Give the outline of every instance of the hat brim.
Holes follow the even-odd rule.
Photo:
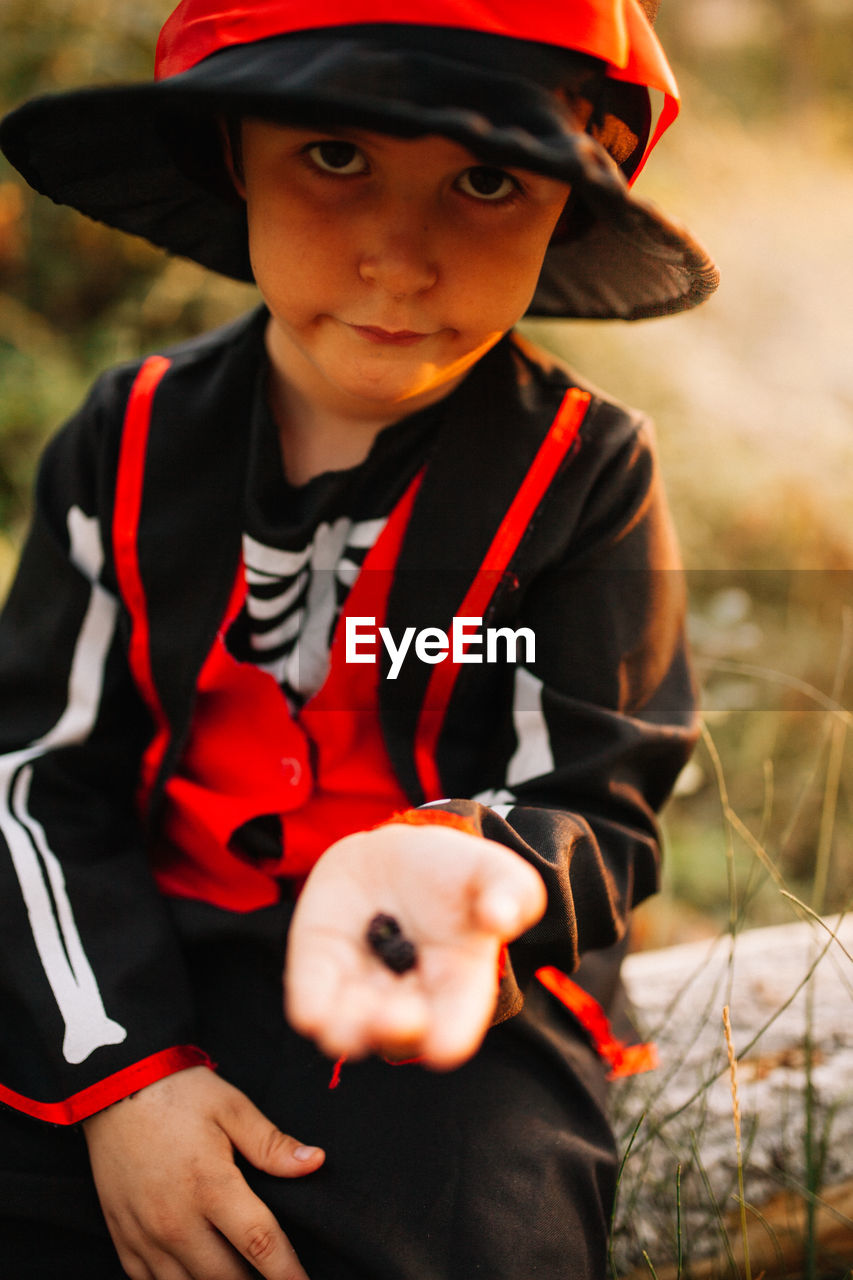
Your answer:
[[[584,212],[580,231],[550,246],[529,315],[551,317],[635,319],[680,311],[698,304],[716,287],[718,275],[705,250],[682,228],[633,196],[614,161],[589,135],[574,128],[551,90],[558,84],[589,79],[592,59],[533,45],[524,67],[534,66],[534,77],[516,75],[492,55],[486,68],[434,50],[436,32],[400,48],[399,28],[392,39],[377,32],[281,37],[223,50],[179,75],[155,83],[83,90],[41,97],[17,109],[0,124],[0,146],[34,189],[91,217],[235,279],[251,280],[245,206],[224,180],[218,132],[211,126],[217,115],[252,115],[316,128],[359,127],[409,137],[439,134],[458,142],[486,163],[528,169],[569,183]]]

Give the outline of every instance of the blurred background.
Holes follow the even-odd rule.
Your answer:
[[[529,332],[614,395],[653,414],[688,574],[692,633],[704,717],[703,741],[665,816],[668,850],[664,893],[639,913],[634,943],[648,947],[743,926],[796,919],[798,901],[817,911],[843,908],[853,894],[853,783],[850,740],[853,550],[853,0],[667,0],[657,24],[681,84],[684,111],[639,180],[636,192],[684,220],[711,249],[724,278],[718,295],[693,314],[632,324],[529,324]],[[0,159],[0,597],[5,593],[25,525],[34,466],[43,441],[76,405],[100,368],[217,324],[253,304],[254,294],[35,197]],[[0,108],[7,109],[32,93],[150,74],[154,44],[170,0],[0,0]]]

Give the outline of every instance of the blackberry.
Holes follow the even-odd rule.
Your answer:
[[[391,970],[397,974],[402,974],[413,968],[417,962],[417,952],[414,943],[405,937],[397,920],[392,916],[379,912],[370,920],[366,933],[366,941],[376,956]]]

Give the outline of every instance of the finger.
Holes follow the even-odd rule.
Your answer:
[[[198,1207],[169,1204],[153,1210],[147,1217],[137,1219],[134,1231],[134,1243],[118,1253],[130,1280],[248,1280],[249,1272],[244,1262],[211,1222],[204,1203],[215,1203],[218,1189],[237,1183],[248,1190],[241,1174],[231,1165],[231,1175],[214,1179],[205,1177],[200,1180],[201,1201]]]
[[[397,1058],[409,1058],[420,1055],[423,1040],[429,1028],[430,1016],[429,1004],[419,987],[414,984],[402,984],[395,978],[393,987],[387,999],[378,1003],[371,1031],[373,1049],[386,1057]]]
[[[429,1003],[423,992],[419,978],[403,979],[386,971],[371,958],[352,975],[351,981],[341,984],[338,997],[331,1015],[326,1023],[315,1027],[313,1037],[322,1051],[331,1057],[361,1058],[373,1052],[398,1054],[403,1049],[412,1057],[419,1051],[419,1043],[428,1026],[430,1016]]]
[[[257,1271],[268,1280],[309,1280],[293,1247],[269,1208],[252,1192],[238,1172],[229,1189],[212,1204],[209,1213],[209,1221]],[[219,1274],[204,1272],[204,1280],[211,1274]],[[230,1280],[230,1276],[223,1275],[222,1280]]]
[[[342,1057],[357,1058],[365,1056],[380,1046],[379,1028],[386,1023],[386,1007],[389,997],[388,984],[372,975],[366,979],[357,973],[350,982],[340,984],[338,998],[326,1021],[315,1025],[313,1036],[321,1050],[332,1058]],[[402,1025],[407,1026],[409,1020],[404,1017]]]
[[[143,1263],[145,1270],[127,1273],[132,1277],[138,1275],[146,1280],[192,1280],[203,1275],[206,1280],[246,1280],[246,1272],[241,1263],[239,1272],[232,1271],[227,1272],[211,1269],[205,1261],[203,1273],[197,1266],[191,1272],[174,1256],[158,1250],[148,1255],[148,1263]]]
[[[240,1091],[234,1090],[228,1102],[217,1115],[218,1123],[234,1147],[255,1167],[279,1177],[299,1177],[314,1171],[324,1162],[325,1154],[321,1148],[306,1144],[280,1130]]]
[[[486,931],[494,933],[503,940],[512,940],[540,919],[548,902],[544,882],[533,866],[511,851],[499,847],[501,856],[484,859],[477,871],[472,909],[475,924]]]
[[[164,1252],[150,1255],[151,1270],[150,1274],[156,1280],[248,1280],[250,1272],[245,1262],[211,1223],[205,1221],[190,1243],[183,1241],[175,1254]]]
[[[154,1275],[142,1257],[138,1254],[129,1252],[114,1239],[113,1242],[124,1273],[131,1280],[155,1280]]]
[[[430,1027],[423,1040],[422,1055],[425,1065],[437,1070],[449,1070],[460,1066],[476,1052],[490,1024],[497,993],[497,943],[490,938],[474,952],[462,957],[457,954],[453,968],[435,977],[431,989]]]
[[[124,1274],[131,1280],[192,1280],[195,1273],[188,1271],[178,1257],[167,1248],[155,1243],[153,1239],[145,1237],[142,1241],[132,1248],[116,1248]],[[218,1273],[209,1271],[210,1280],[214,1280],[214,1275],[219,1280]],[[237,1280],[245,1280],[245,1272],[241,1270]]]
[[[157,1280],[157,1274],[149,1264],[148,1254],[159,1254],[159,1248],[155,1246],[134,1214],[131,1218],[125,1215],[121,1218],[105,1209],[105,1218],[113,1244],[125,1275],[131,1280]]]
[[[284,978],[285,1007],[286,1017],[295,1030],[312,1038],[320,1027],[334,1020],[335,1011],[341,1004],[340,992],[342,967],[340,960],[316,947],[310,947],[306,938],[297,948],[291,938]]]

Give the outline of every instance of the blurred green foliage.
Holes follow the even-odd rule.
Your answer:
[[[46,435],[75,407],[99,369],[218,323],[245,305],[252,291],[213,280],[190,264],[172,261],[140,240],[121,235],[33,194],[17,177],[5,160],[0,159],[0,524],[0,539],[5,535],[5,559],[0,547],[0,589],[25,517],[34,464]],[[126,0],[42,0],[37,7],[25,0],[4,0],[0,22],[0,108],[3,112],[30,96],[84,84],[150,77],[157,32],[171,6],[167,3],[130,3]]]

